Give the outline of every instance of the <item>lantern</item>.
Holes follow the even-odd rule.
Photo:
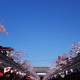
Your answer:
[[[7,72],[6,77],[10,77],[10,74],[8,73]]]
[[[3,72],[0,72],[0,78],[3,77]]]

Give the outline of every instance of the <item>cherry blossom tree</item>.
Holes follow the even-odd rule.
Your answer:
[[[66,66],[68,60],[69,61],[73,61],[73,60],[76,56],[80,54],[80,42],[76,42],[73,44],[72,45],[70,49],[69,53],[64,54],[60,56],[58,56],[58,59],[54,60],[53,61],[50,67],[50,68],[44,77],[43,80],[47,80],[50,76],[54,74],[54,71],[55,73],[57,69],[58,71],[62,66]]]
[[[28,60],[24,60],[24,65],[25,65],[27,70],[29,71],[33,70],[33,67],[30,61]]]
[[[30,61],[28,60],[24,60],[24,65],[23,65],[25,69],[26,70],[30,72],[30,73],[35,79],[40,80],[39,76],[37,74],[34,70],[34,68]]]
[[[22,58],[23,57],[28,55],[24,52],[26,51],[18,50],[14,50],[16,51],[12,51],[11,54],[14,58],[14,61],[20,63],[18,62],[23,63]]]
[[[30,73],[32,76],[33,74],[33,78],[34,76],[36,80],[40,80],[40,78],[35,71],[31,70]]]
[[[15,50],[13,51],[9,50],[11,51],[6,51],[7,55],[5,56],[7,56],[11,59],[9,60],[14,60],[16,62],[22,67],[23,67],[25,71],[29,71],[33,76],[34,78],[35,76],[35,80],[40,80],[40,79],[36,72],[35,72],[33,67],[30,61],[28,60],[24,60],[23,62],[22,57],[27,56],[29,56],[24,52],[26,51],[20,50]],[[3,37],[3,35],[8,35],[8,33],[5,28],[2,24],[3,21],[0,21],[0,31]]]
[[[35,74],[34,68],[29,60],[24,60],[23,62],[22,57],[23,56],[27,55],[26,56],[28,55],[26,54],[25,53],[25,52],[21,50],[16,50],[18,51],[12,51],[11,55],[10,56],[14,58],[14,62],[15,60],[19,65],[23,67],[25,71],[28,71],[32,74],[37,78],[38,78],[38,80],[39,80],[39,77],[36,73]]]
[[[76,42],[73,44],[72,45],[70,49],[70,54],[75,57],[76,55],[76,54],[80,53],[80,42]]]
[[[0,32],[2,33],[2,37],[5,33],[5,35],[8,35],[8,33],[5,28],[2,24],[3,21],[0,21]]]

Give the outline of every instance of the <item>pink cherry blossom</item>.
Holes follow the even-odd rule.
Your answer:
[[[3,37],[4,33],[6,35],[8,35],[8,33],[5,28],[1,23],[3,22],[1,20],[0,22],[0,33],[1,31]]]

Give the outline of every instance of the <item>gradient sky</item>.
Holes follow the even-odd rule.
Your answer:
[[[0,20],[4,20],[3,21],[2,25],[3,24],[9,34],[10,35],[2,37],[0,32],[0,45],[5,46],[13,47],[16,50],[26,50],[26,52],[28,55],[28,57],[24,57],[23,60],[30,60],[34,66],[49,66],[53,60],[57,59],[58,55],[60,55],[69,52],[69,49],[74,42],[79,42],[80,40],[80,0],[0,0]]]

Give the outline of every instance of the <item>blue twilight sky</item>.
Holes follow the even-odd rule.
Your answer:
[[[80,0],[0,0],[0,20],[3,20],[3,24],[9,34],[10,35],[2,37],[0,33],[0,45],[5,46],[10,46],[14,48],[16,49],[14,50],[26,50],[26,52],[28,55],[28,57],[24,57],[23,60],[25,60],[26,59],[31,61],[34,66],[48,66],[50,65],[52,60],[57,59],[57,56],[62,54],[65,53],[69,52],[69,49],[71,45],[75,42],[76,42],[80,41]]]

